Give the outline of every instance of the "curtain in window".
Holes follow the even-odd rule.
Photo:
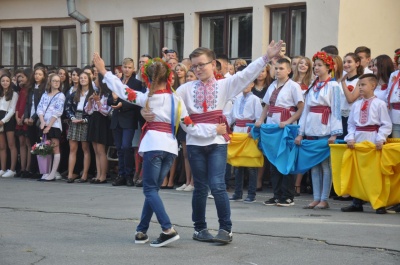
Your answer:
[[[177,51],[179,58],[181,59],[183,58],[184,40],[184,21],[182,20],[175,20],[173,21],[168,21],[164,22],[164,46],[165,46],[176,51]]]
[[[62,41],[63,39],[62,48],[62,52],[61,65],[66,66],[73,66],[77,65],[77,37],[76,28],[71,28],[69,29],[63,29],[62,32]]]
[[[57,29],[45,29],[43,30],[42,39],[43,48],[42,53],[42,63],[49,66],[58,66],[59,64],[58,60],[59,46],[59,30]]]
[[[118,65],[122,64],[123,58],[124,39],[123,26],[119,26],[121,27],[115,27],[115,60],[114,65]]]
[[[160,22],[152,22],[150,23],[141,23],[140,26],[140,54],[144,54],[148,53],[154,57],[160,56],[161,47],[160,46]]]
[[[224,53],[224,16],[214,16],[212,17],[203,17],[202,20],[201,46],[206,47],[213,50],[216,54]]]
[[[110,55],[111,47],[111,27],[102,27],[101,30],[101,55],[104,61],[106,66],[112,65],[111,64],[111,53]]]
[[[5,66],[8,65],[13,65],[14,63],[14,46],[15,48],[14,41],[14,31],[3,30],[1,33],[2,33],[2,56],[2,60],[1,64]]]
[[[17,65],[31,65],[31,50],[32,52],[31,45],[32,47],[31,40],[31,36],[32,32],[27,30],[18,30],[16,31],[17,35]]]
[[[272,40],[282,40],[285,42],[287,42],[286,37],[286,15],[287,15],[286,11],[274,11],[272,14]]]
[[[230,43],[229,52],[229,58],[233,59],[234,58],[241,58],[250,59],[252,51],[252,13],[246,13],[244,14],[237,14],[229,16],[229,45]]]
[[[293,9],[291,19],[292,17],[291,37],[290,56],[295,56],[300,55],[305,53],[305,46],[304,48],[305,39],[304,41],[305,35],[305,31],[306,23],[305,25],[306,15],[306,11],[302,9],[298,9],[300,10],[294,10]]]

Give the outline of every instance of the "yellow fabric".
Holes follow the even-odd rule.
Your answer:
[[[374,209],[400,203],[400,142],[386,143],[381,151],[376,150],[375,144],[368,141],[355,144],[355,149],[348,149],[346,144],[330,144],[331,152],[332,176],[335,192],[339,195],[349,194],[354,197],[365,201],[369,201]]]
[[[259,142],[249,137],[247,133],[232,133],[230,142],[228,146],[227,162],[233,166],[240,167],[240,166],[245,167],[262,167],[264,163],[264,158],[260,149],[259,151],[257,144]]]

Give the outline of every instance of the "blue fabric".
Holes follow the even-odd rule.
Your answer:
[[[330,156],[330,149],[328,144],[328,140],[326,137],[325,139],[313,140],[303,140],[300,146],[295,146],[296,159],[295,164],[291,172],[292,174],[303,173],[307,172],[308,170],[322,162]]]

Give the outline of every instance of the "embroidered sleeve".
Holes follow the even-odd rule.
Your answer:
[[[45,106],[44,105],[44,101],[48,98],[47,94],[43,94],[37,107],[36,114],[39,115],[43,115],[44,113]]]
[[[331,135],[342,135],[343,133],[342,121],[341,112],[341,107],[340,103],[341,101],[340,92],[340,88],[338,84],[334,84],[332,87],[331,100],[331,113],[330,117]]]
[[[52,109],[52,114],[51,112],[52,117],[58,118],[61,117],[62,114],[64,109],[65,97],[61,92],[51,103],[52,106],[49,107],[49,111],[51,107]]]
[[[393,123],[392,123],[386,104],[379,104],[379,109],[378,111],[380,119],[380,127],[376,137],[376,142],[380,142],[381,141],[386,142],[387,138],[392,132]]]

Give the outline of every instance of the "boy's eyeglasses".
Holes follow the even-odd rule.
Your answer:
[[[198,69],[200,70],[204,69],[205,66],[213,62],[211,61],[210,61],[206,63],[201,63],[197,65],[193,65],[189,68],[193,71],[194,71]]]

